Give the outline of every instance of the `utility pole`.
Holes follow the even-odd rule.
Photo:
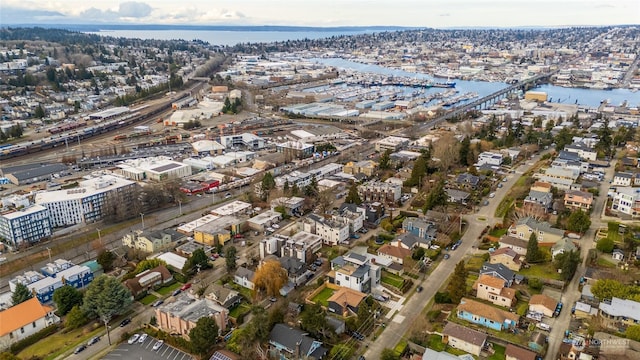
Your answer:
[[[101,247],[103,244],[101,238],[101,230],[98,228],[96,229],[98,234],[99,240]]]
[[[141,219],[142,230],[144,230],[145,226],[144,225],[144,214],[142,213],[140,213]]]

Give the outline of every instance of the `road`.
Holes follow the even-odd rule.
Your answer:
[[[532,168],[541,155],[537,155],[516,169],[515,173],[507,176],[508,181],[504,183],[504,187],[496,189],[494,198],[490,200],[489,205],[481,207],[476,213],[463,216],[469,226],[462,238],[462,243],[457,250],[449,252],[450,259],[440,261],[437,267],[427,278],[417,285],[422,285],[424,289],[421,293],[414,293],[395,316],[382,333],[375,341],[368,344],[368,348],[364,355],[368,359],[377,359],[384,348],[393,348],[401,339],[406,338],[406,334],[412,324],[411,319],[418,318],[426,305],[432,300],[436,293],[446,282],[458,262],[464,259],[467,254],[473,251],[482,232],[487,227],[503,221],[494,217],[495,210],[508,191],[525,172]]]
[[[545,357],[546,360],[553,360],[557,358],[559,347],[564,337],[564,332],[569,328],[571,317],[571,308],[579,299],[581,294],[579,290],[579,280],[585,270],[589,249],[594,248],[595,233],[600,226],[605,224],[601,219],[607,199],[607,194],[609,187],[609,181],[612,180],[615,172],[615,162],[614,160],[606,170],[604,180],[600,183],[599,192],[599,196],[594,199],[594,206],[591,219],[592,223],[590,228],[585,234],[580,241],[580,250],[583,261],[576,271],[575,276],[565,288],[561,301],[563,302],[563,310],[560,314],[550,325],[552,325],[552,330],[549,335],[548,351]]]

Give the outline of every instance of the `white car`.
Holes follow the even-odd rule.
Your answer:
[[[489,196],[490,198],[494,198],[495,197],[495,193],[490,193]]]
[[[138,334],[134,334],[130,339],[129,337],[128,344],[133,344],[139,339],[140,335]]]
[[[163,340],[160,340],[156,342],[153,347],[153,350],[156,351],[161,348],[164,342]]]
[[[138,342],[139,343],[144,343],[144,342],[146,339],[148,335],[149,334],[144,333],[139,337]]]
[[[272,226],[274,229],[278,229],[281,227],[277,224],[272,224]]]

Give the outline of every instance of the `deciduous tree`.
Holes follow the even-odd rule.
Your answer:
[[[596,245],[596,249],[604,253],[611,253],[613,250],[615,245],[613,240],[607,237],[606,237],[599,240],[598,241]]]
[[[331,359],[340,360],[347,360],[351,359],[354,353],[354,348],[346,344],[336,344],[331,350],[329,354],[329,358]]]
[[[253,281],[255,285],[255,296],[262,292],[263,292],[268,296],[276,296],[279,294],[279,290],[287,283],[288,279],[287,273],[285,269],[283,269],[279,261],[275,260],[268,260],[261,265],[256,271]]]
[[[358,186],[354,181],[350,186],[346,197],[344,202],[358,205],[362,204],[362,200],[359,195],[358,192]]]
[[[196,249],[186,262],[182,270],[185,274],[189,272],[194,271],[204,270],[210,268],[209,260],[206,254],[203,249]]]
[[[379,169],[382,170],[387,170],[391,168],[391,164],[390,157],[391,152],[388,148],[381,156],[379,162]]]
[[[561,270],[561,276],[564,281],[568,281],[572,279],[579,264],[581,260],[579,251],[569,251],[571,252],[566,252],[556,255],[555,260],[555,265],[557,269]]]

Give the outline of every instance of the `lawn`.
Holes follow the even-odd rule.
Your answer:
[[[467,293],[471,293],[474,282],[475,283],[479,276],[476,274],[469,274],[466,279],[466,291]]]
[[[619,234],[619,226],[620,224],[616,222],[609,222],[608,225],[608,232],[607,237],[617,243],[619,243],[623,241],[623,235]]]
[[[497,228],[491,230],[488,235],[498,238],[499,238],[506,234],[508,230],[507,228]]]
[[[521,275],[534,277],[551,279],[556,280],[561,280],[561,275],[556,270],[554,266],[551,262],[536,264],[531,264],[529,269],[524,268],[519,272]]]
[[[521,316],[525,316],[527,312],[529,305],[526,301],[520,301],[517,306],[516,309],[516,313]]]
[[[607,268],[615,268],[616,266],[616,264],[602,257],[598,257],[597,261],[597,265],[600,267]]]
[[[328,304],[327,300],[332,296],[335,291],[335,290],[325,287],[322,291],[317,294],[312,300],[314,302],[324,306],[328,306]]]
[[[151,294],[148,294],[148,295],[138,301],[144,305],[149,305],[151,304],[158,299],[155,295]]]
[[[495,351],[495,353],[493,355],[488,358],[488,360],[501,360],[505,359],[505,347],[495,344],[493,344],[493,348]]]
[[[466,271],[478,272],[482,266],[485,261],[485,257],[482,255],[473,255],[468,261],[464,267],[468,270]]]
[[[428,348],[439,352],[445,350],[446,346],[447,345],[442,342],[442,337],[438,335],[433,334],[429,336],[428,341]]]
[[[391,273],[384,271],[383,270],[381,277],[381,282],[397,288],[401,289],[404,283],[404,279],[401,277]]]
[[[94,336],[105,330],[104,326],[100,326],[96,324],[97,328],[85,334],[84,331],[89,331],[92,325],[88,325],[83,328],[80,328],[67,333],[62,330],[45,338],[21,351],[18,355],[21,359],[39,358],[46,359],[54,359],[70,349],[74,348],[80,344],[84,343]]]
[[[168,295],[172,293],[176,290],[180,288],[182,285],[181,283],[177,282],[176,282],[172,284],[161,288],[157,290],[156,291],[156,292],[164,296]]]
[[[229,311],[229,317],[236,319],[240,316],[247,313],[251,311],[251,307],[247,304],[246,303],[242,303]]]

